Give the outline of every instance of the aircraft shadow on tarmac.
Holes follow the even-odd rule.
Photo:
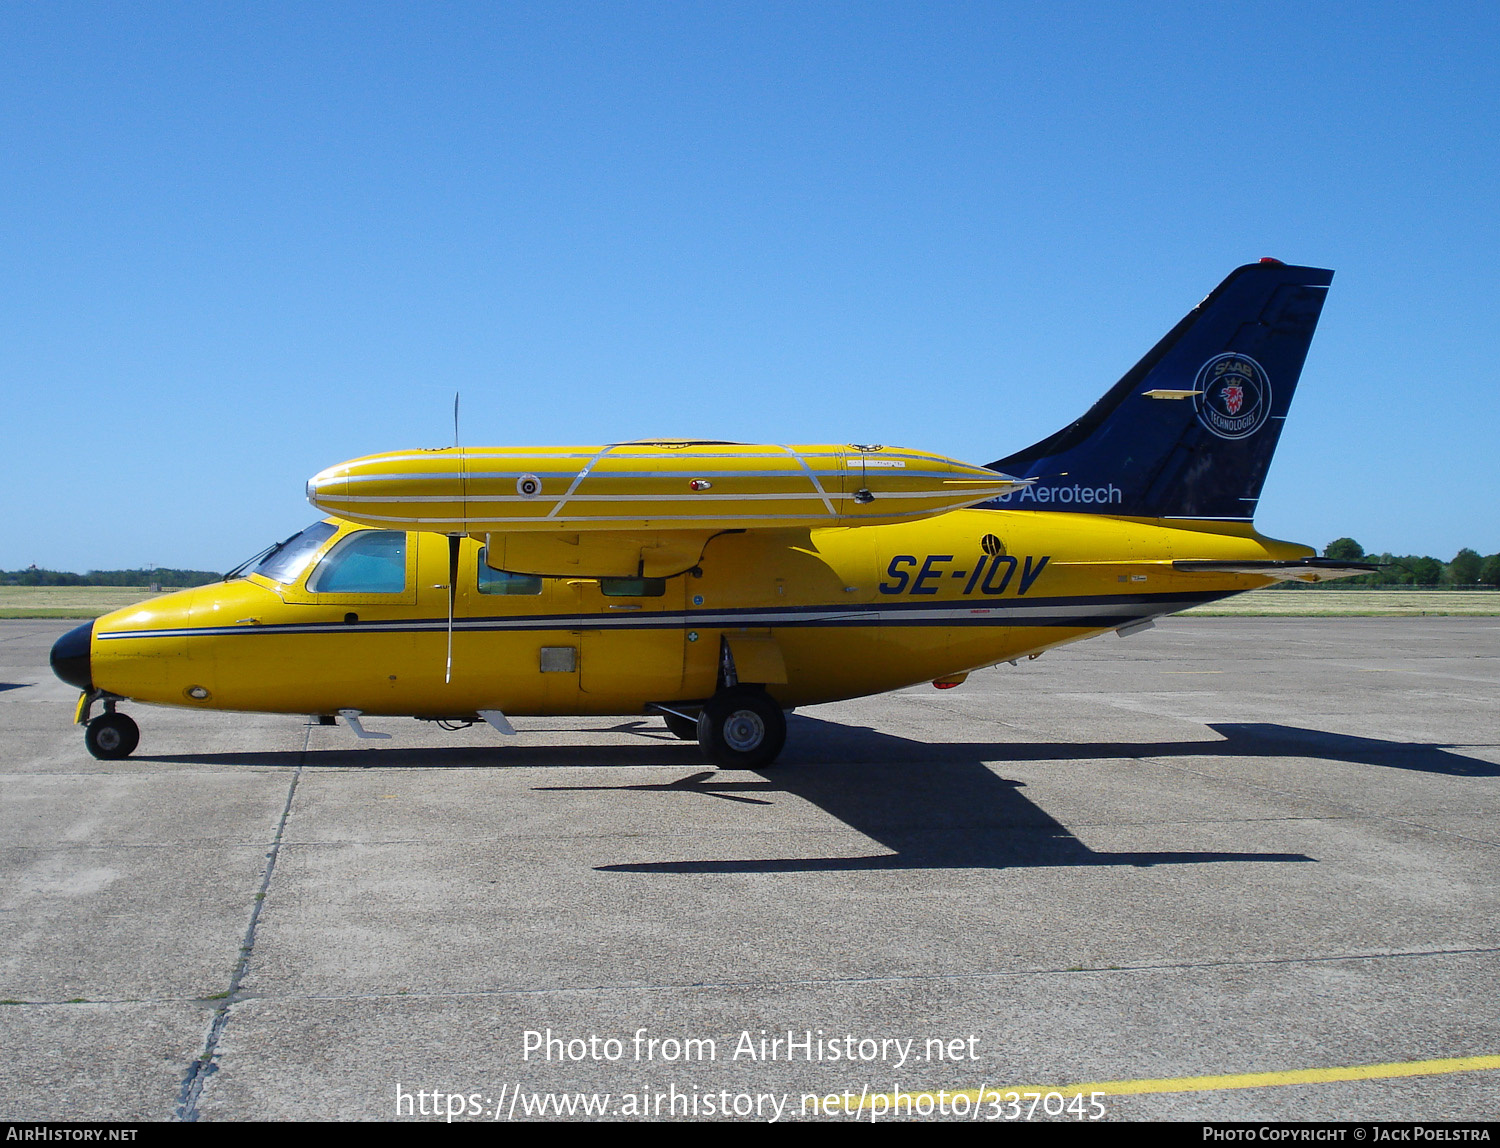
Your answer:
[[[1105,852],[1093,850],[1021,793],[1025,783],[1000,778],[988,763],[1239,756],[1310,758],[1455,776],[1498,776],[1500,766],[1454,752],[1449,746],[1389,741],[1265,723],[1215,723],[1213,740],[1158,742],[1013,742],[927,743],[799,714],[791,717],[788,747],[780,763],[750,780],[742,770],[722,773],[698,765],[696,746],[672,738],[653,722],[631,720],[611,728],[652,739],[650,746],[512,746],[478,748],[356,749],[139,756],[134,760],[188,763],[382,768],[613,767],[683,765],[695,772],[670,782],[590,786],[537,786],[539,792],[631,791],[669,793],[769,806],[782,794],[801,798],[894,852],[868,856],[686,861],[600,866],[603,871],[653,873],[776,872],[1188,864],[1216,862],[1309,862],[1305,854],[1232,852]]]
[[[864,773],[867,765],[900,764],[907,767],[945,762],[982,761],[991,763],[1175,757],[1265,757],[1308,758],[1461,777],[1500,777],[1500,765],[1459,753],[1457,744],[1391,741],[1269,723],[1209,723],[1217,738],[1166,742],[918,742],[865,727],[837,723],[799,713],[790,716],[787,748],[770,774],[779,778],[785,768],[850,765]],[[536,745],[527,743],[528,735],[580,732],[578,725],[527,726],[518,741],[480,746],[389,747],[381,742],[302,750],[134,754],[130,761],[230,766],[239,765],[323,768],[519,768],[702,765],[697,745],[676,739],[654,719],[631,718],[609,727],[595,727],[582,732],[634,734],[643,744],[606,746],[595,744]]]
[[[792,794],[809,802],[895,852],[869,856],[641,863],[601,866],[602,871],[656,873],[778,872],[1077,866],[1146,866],[1219,862],[1312,862],[1305,854],[1228,852],[1102,852],[1090,848],[1020,792],[1025,783],[1000,778],[985,762],[1092,760],[1176,756],[1303,756],[1462,775],[1500,774],[1500,768],[1438,747],[1344,736],[1261,723],[1212,725],[1225,740],[1157,743],[920,743],[865,727],[848,726],[797,716],[787,766],[764,771],[761,781],[717,780],[711,769],[666,784],[586,787],[538,787],[561,791],[587,789],[679,791],[739,801],[766,802],[759,794]],[[913,785],[914,767],[920,768],[920,785]]]

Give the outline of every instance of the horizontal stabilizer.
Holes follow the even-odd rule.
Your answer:
[[[1379,564],[1351,562],[1328,558],[1311,557],[1302,559],[1233,561],[1229,560],[1177,560],[1173,562],[1174,569],[1186,572],[1208,572],[1254,574],[1282,579],[1313,583],[1377,572],[1382,568]]]

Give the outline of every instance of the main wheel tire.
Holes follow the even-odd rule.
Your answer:
[[[697,740],[698,736],[697,720],[670,713],[663,712],[662,716],[669,731],[679,739],[687,741]]]
[[[121,713],[106,713],[95,718],[87,724],[85,734],[85,745],[93,756],[102,760],[119,760],[127,757],[137,748],[139,741],[139,727],[129,716]]]
[[[741,686],[722,691],[705,705],[697,724],[697,737],[706,755],[716,765],[726,768],[752,769],[771,764],[785,745],[786,723],[783,711],[762,689]]]

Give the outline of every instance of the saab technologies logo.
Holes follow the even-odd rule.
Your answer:
[[[1194,390],[1202,392],[1195,397],[1196,416],[1206,428],[1219,437],[1232,440],[1244,438],[1257,432],[1270,416],[1271,390],[1267,375],[1258,363],[1244,354],[1226,353],[1214,357],[1204,364],[1196,376]]]

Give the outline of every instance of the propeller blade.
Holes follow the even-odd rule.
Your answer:
[[[453,638],[456,592],[461,536],[451,534],[448,538],[449,548],[448,616],[447,635],[447,657],[445,673],[445,684],[451,683]]]

